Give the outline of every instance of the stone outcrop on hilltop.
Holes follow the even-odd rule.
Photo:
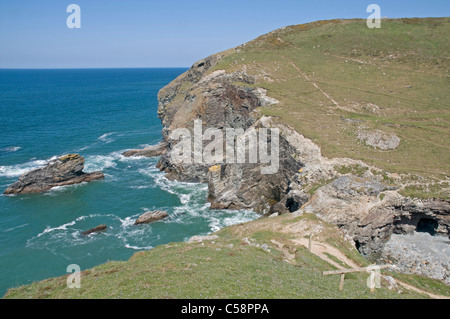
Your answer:
[[[163,125],[163,136],[166,149],[158,164],[158,168],[167,173],[167,178],[184,181],[208,183],[208,199],[213,209],[232,209],[251,208],[265,215],[304,211],[313,213],[327,221],[339,226],[346,234],[350,236],[361,253],[374,258],[379,256],[392,234],[410,234],[416,231],[429,231],[439,235],[448,236],[450,229],[450,202],[443,200],[421,200],[406,198],[400,195],[401,182],[397,177],[395,186],[386,184],[380,174],[372,174],[381,171],[360,161],[347,158],[328,159],[321,154],[320,147],[287,125],[274,118],[260,115],[256,109],[261,106],[276,104],[276,100],[268,96],[265,90],[255,87],[256,80],[243,69],[231,73],[213,68],[226,52],[206,58],[196,63],[186,72],[160,91],[158,113]],[[181,128],[193,131],[195,120],[201,120],[204,131],[210,127],[224,130],[228,128],[248,130],[263,128],[277,128],[279,132],[279,169],[275,174],[263,175],[260,170],[267,164],[241,164],[221,162],[213,163],[180,163],[173,160],[172,154],[180,140],[173,137],[174,131]],[[366,168],[363,176],[339,173],[336,167],[357,165]],[[210,142],[204,140],[203,145]],[[315,192],[307,192],[313,188]]]
[[[5,190],[4,194],[9,195],[16,194],[39,193],[47,191],[58,186],[64,186],[97,180],[104,178],[104,174],[100,172],[87,173],[83,172],[84,166],[84,158],[77,154],[68,154],[70,155],[63,156],[51,161],[44,167],[26,173],[19,177],[19,179]]]

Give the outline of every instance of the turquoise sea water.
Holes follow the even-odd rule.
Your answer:
[[[0,295],[4,294],[8,288],[66,274],[67,266],[77,263],[82,270],[112,260],[128,260],[135,252],[168,243],[186,240],[195,235],[203,235],[230,225],[254,219],[258,216],[251,211],[211,211],[206,201],[207,185],[169,181],[155,168],[158,158],[125,158],[120,154],[125,150],[158,143],[161,139],[161,125],[157,115],[157,94],[160,89],[187,69],[84,69],[80,70],[0,70],[0,193],[27,171],[42,166],[51,158],[70,153],[78,153],[85,157],[87,172],[100,170],[106,174],[105,180],[54,189],[43,194],[0,196]],[[150,225],[133,226],[135,219],[147,210],[166,209],[171,218]],[[109,228],[105,233],[84,237],[81,232],[105,223]]]

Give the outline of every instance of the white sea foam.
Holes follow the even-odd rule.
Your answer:
[[[81,148],[78,150],[80,152],[85,150],[89,148],[90,148],[90,146],[86,146]]]
[[[27,241],[27,246],[33,248],[44,248],[56,253],[61,250],[80,245],[89,245],[107,239],[109,243],[115,242],[122,247],[135,250],[148,250],[159,244],[161,234],[156,232],[154,226],[142,227],[134,227],[134,222],[143,212],[158,209],[164,209],[168,211],[170,218],[165,219],[160,223],[167,224],[170,230],[170,224],[188,224],[193,226],[206,223],[211,233],[224,227],[245,222],[256,219],[259,215],[250,211],[210,211],[210,204],[205,202],[207,194],[207,185],[167,180],[164,173],[155,168],[156,159],[139,159],[147,167],[138,169],[139,173],[149,180],[141,185],[128,186],[132,189],[158,188],[178,197],[180,201],[178,205],[167,207],[141,207],[141,211],[136,211],[133,215],[122,217],[112,214],[93,214],[79,217],[72,221],[56,227],[46,227],[41,233]],[[121,155],[121,152],[114,152],[107,155],[86,155],[85,171],[104,170],[108,168],[115,168],[119,162],[134,161]],[[90,227],[100,223],[108,225],[108,231],[99,236],[81,236],[81,233]],[[54,194],[65,190],[64,186],[49,193]]]
[[[0,152],[15,152],[21,149],[21,147],[19,146],[12,146],[8,147],[2,148],[1,147]]]
[[[126,243],[124,247],[129,249],[138,250],[149,250],[155,248],[152,246],[148,246],[144,247],[134,246],[131,245]]]
[[[92,214],[91,215],[78,217],[74,220],[56,227],[47,226],[44,230],[35,236],[27,240],[26,247],[39,249],[46,248],[53,252],[58,251],[62,248],[72,247],[79,245],[87,245],[98,239],[94,236],[80,236],[81,233],[87,229],[77,224],[90,218],[101,219],[110,218],[117,219],[116,215],[108,214],[104,215]],[[103,237],[108,237],[112,234],[105,233]]]
[[[57,196],[57,195],[67,191],[72,191],[80,187],[89,184],[86,182],[81,182],[81,183],[69,185],[60,186],[56,186],[47,191],[42,194],[45,196]]]
[[[72,226],[76,224],[76,221],[71,221],[71,222],[55,227],[53,227],[47,226],[45,230],[37,235],[36,238],[38,238],[48,233],[55,232],[53,231],[60,230],[67,230],[67,227]]]
[[[24,224],[10,228],[3,231],[4,232],[9,232],[13,231],[17,229],[23,228],[29,225],[30,224],[26,223]]]
[[[136,219],[139,215],[134,215],[136,216],[127,217],[124,219],[119,219],[121,223],[122,228],[127,228],[125,227],[133,226]]]
[[[34,170],[44,166],[49,161],[45,160],[35,160],[25,163],[8,166],[0,166],[0,176],[3,177],[17,177],[22,175],[32,170]]]
[[[114,139],[110,136],[114,136],[113,135],[118,133],[115,132],[112,132],[104,134],[102,136],[98,137],[98,141],[99,140],[106,143],[107,144],[108,144],[114,141]]]
[[[141,185],[137,186],[129,186],[130,189],[146,189],[153,188],[152,185]]]
[[[113,153],[109,155],[90,155],[85,157],[85,164],[84,171],[87,172],[102,171],[108,168],[111,168],[116,167],[117,163],[115,162],[118,158],[119,157],[115,154]]]
[[[89,172],[98,171],[102,171],[108,168],[113,168],[117,166],[117,161],[124,162],[135,162],[144,160],[147,158],[135,157],[131,157],[127,158],[121,154],[126,151],[124,150],[120,151],[116,151],[111,153],[107,155],[89,155],[85,156],[85,166],[84,171]]]

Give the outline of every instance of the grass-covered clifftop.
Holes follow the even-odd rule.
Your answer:
[[[449,76],[450,64],[450,18],[437,18],[417,19],[383,19],[380,29],[368,29],[365,20],[330,20],[286,27],[272,32],[230,51],[209,72],[222,69],[228,72],[243,70],[259,79],[253,86],[267,88],[269,96],[278,99],[281,103],[261,109],[263,114],[278,117],[321,147],[323,155],[330,158],[343,157],[358,159],[392,173],[411,174],[403,193],[412,196],[449,198],[450,150],[450,80]]]

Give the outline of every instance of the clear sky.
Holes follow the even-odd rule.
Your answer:
[[[168,0],[0,0],[0,68],[71,68],[138,67],[188,67],[196,61],[209,55],[247,42],[263,34],[284,26],[334,18],[367,18],[366,8],[372,2],[381,6],[381,15],[389,18],[412,17],[435,17],[450,16],[450,0],[308,0]],[[81,29],[69,29],[66,24],[67,17],[71,14],[65,11],[70,3],[78,4],[81,9]]]

